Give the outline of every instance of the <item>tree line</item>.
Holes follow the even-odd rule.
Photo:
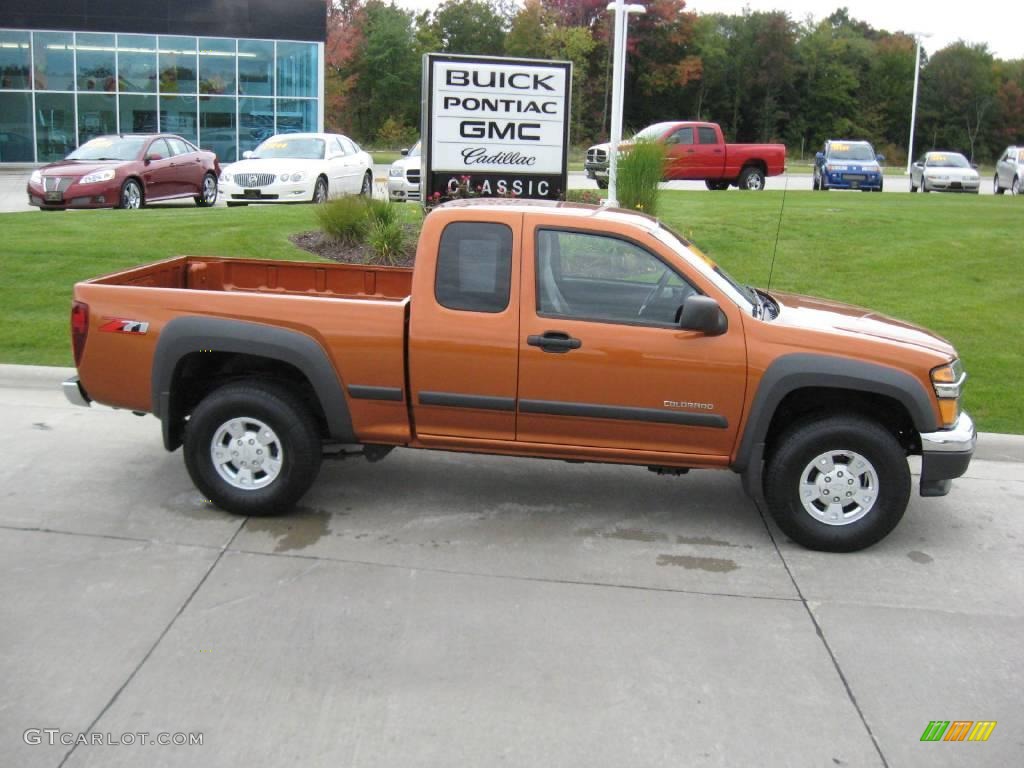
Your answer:
[[[866,138],[892,163],[906,162],[916,45],[912,35],[873,28],[841,7],[825,19],[794,20],[784,11],[700,15],[686,10],[685,0],[647,0],[645,14],[630,18],[624,112],[627,132],[661,120],[695,119],[719,122],[731,142],[785,142],[791,157],[811,156],[826,138]],[[432,52],[569,60],[574,64],[570,141],[582,147],[607,138],[610,115],[613,19],[605,0],[498,0],[448,0],[435,9],[417,14],[381,0],[329,0],[325,90],[327,125],[364,142],[384,146],[407,145],[419,134],[422,54]],[[985,45],[960,41],[932,53],[922,48],[915,153],[932,148],[961,151],[976,162],[993,160],[1005,145],[1024,142],[1024,59],[1007,61],[996,58]]]

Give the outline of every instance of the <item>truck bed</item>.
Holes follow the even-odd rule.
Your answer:
[[[89,281],[93,284],[214,291],[264,293],[287,295],[309,295],[325,298],[367,299],[403,301],[411,294],[412,268],[252,259],[182,256],[116,273]]]

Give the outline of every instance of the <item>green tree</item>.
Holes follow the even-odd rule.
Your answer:
[[[431,25],[441,45],[440,51],[448,53],[501,56],[504,51],[504,44],[506,20],[502,11],[486,0],[447,0],[432,16]]]
[[[921,86],[922,119],[926,132],[930,131],[934,142],[945,144],[946,149],[963,149],[973,162],[976,153],[988,154],[989,149],[981,139],[989,121],[996,112],[997,81],[993,57],[985,44],[972,45],[959,41],[935,53],[922,73]]]

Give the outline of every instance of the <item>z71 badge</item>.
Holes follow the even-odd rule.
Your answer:
[[[149,324],[148,322],[126,319],[113,319],[101,326],[100,331],[108,332],[143,335],[148,332]]]

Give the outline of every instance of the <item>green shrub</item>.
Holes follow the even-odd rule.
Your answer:
[[[375,223],[386,224],[390,224],[396,221],[398,216],[398,211],[397,206],[386,199],[363,198],[367,208],[367,212],[371,225]]]
[[[377,220],[371,224],[367,238],[368,243],[374,251],[376,263],[395,266],[405,256],[405,233],[401,224],[394,220],[388,222]]]
[[[568,189],[565,193],[565,200],[568,202],[601,205],[604,199],[603,195],[599,192],[595,190]]]
[[[339,241],[346,245],[356,245],[365,242],[370,225],[367,205],[360,197],[346,196],[330,200],[316,207],[316,215],[322,230],[329,237]]]
[[[620,206],[656,216],[658,203],[659,185],[663,178],[666,157],[664,145],[658,142],[642,141],[634,145],[620,157],[617,167],[617,195]]]

